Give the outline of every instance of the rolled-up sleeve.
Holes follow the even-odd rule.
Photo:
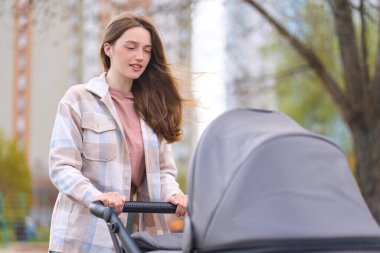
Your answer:
[[[82,145],[81,116],[73,108],[71,104],[66,101],[61,101],[58,106],[58,109],[53,129],[50,146],[49,163],[49,174],[52,182],[59,191],[72,199],[79,204],[82,204],[87,207],[101,192],[95,188],[87,177],[83,176],[81,172],[82,164],[82,159],[81,155]]]

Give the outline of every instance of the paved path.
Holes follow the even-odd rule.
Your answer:
[[[0,253],[27,253],[47,253],[48,249],[48,244],[46,243],[10,243],[10,244],[4,247],[0,247]]]

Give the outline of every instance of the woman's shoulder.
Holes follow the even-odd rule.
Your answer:
[[[94,98],[93,94],[95,94],[100,97],[104,96],[107,92],[108,90],[108,86],[105,79],[104,74],[103,72],[101,75],[93,78],[86,83],[78,84],[71,86],[66,92],[63,98],[70,99],[81,99],[85,101],[89,99],[91,100]]]
[[[67,93],[77,94],[81,94],[86,92],[86,83],[81,83],[83,84],[78,84],[72,85],[72,86],[68,88]]]
[[[61,100],[61,102],[72,102],[73,100],[77,100],[87,95],[88,92],[86,88],[86,84],[75,84],[77,85],[72,85],[72,86],[68,88]]]

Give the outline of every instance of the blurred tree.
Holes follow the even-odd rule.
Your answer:
[[[310,44],[318,39],[318,35],[310,37],[298,35],[299,30],[293,26],[302,27],[304,22],[300,17],[297,22],[287,26],[285,21],[281,20],[270,10],[264,7],[262,2],[251,0],[243,0],[257,11],[277,30],[282,37],[286,39],[294,50],[313,72],[338,108],[351,132],[356,160],[355,167],[359,185],[370,209],[376,220],[380,223],[380,163],[380,41],[378,37],[380,24],[379,6],[374,5],[374,1],[360,0],[356,1],[342,0],[326,0],[323,5],[326,13],[335,24],[335,29],[330,38],[323,43],[327,45],[326,51],[332,49],[336,43],[340,55],[336,55],[333,51],[328,51],[324,57]],[[310,32],[328,30],[328,26],[321,23],[313,26]],[[368,22],[375,22],[377,27],[376,33],[369,32]],[[326,63],[338,61],[337,68],[331,68]],[[375,36],[377,42],[376,46],[369,43],[371,36]],[[360,24],[355,28],[355,20]]]
[[[277,102],[280,108],[286,113],[308,129],[328,136],[341,146],[348,155],[352,155],[352,146],[350,139],[349,131],[340,114],[339,110],[329,95],[320,84],[318,77],[299,55],[288,45],[283,40],[276,32],[271,40],[263,49],[266,56],[272,56],[275,60],[276,85]],[[298,18],[302,19],[303,23],[295,24],[296,29],[302,32],[302,37],[315,52],[317,52],[320,58],[328,69],[333,70],[334,74],[342,71],[338,60],[339,58],[338,43],[337,38],[332,36],[334,33],[334,28],[330,25],[333,21],[331,16],[326,11],[324,2],[305,1],[303,3],[296,5]],[[329,40],[332,43],[324,43]]]
[[[0,191],[3,195],[6,202],[11,201],[10,198],[14,199],[16,202],[20,200],[19,194],[22,194],[21,200],[25,198],[25,203],[19,203],[22,204],[26,204],[26,208],[30,207],[31,202],[32,190],[32,181],[31,172],[27,162],[26,155],[23,149],[21,148],[16,140],[7,140],[0,131],[0,169],[1,173],[0,180]]]

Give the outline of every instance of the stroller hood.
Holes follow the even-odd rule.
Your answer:
[[[243,109],[235,109],[221,115],[210,124],[200,139],[189,169],[188,180],[189,205],[184,238],[185,249],[194,248],[205,250],[217,247],[226,247],[255,240],[298,238],[330,238],[368,236],[380,236],[380,230],[370,213],[351,173],[344,154],[336,145],[326,138],[305,130],[290,118],[279,112]]]

